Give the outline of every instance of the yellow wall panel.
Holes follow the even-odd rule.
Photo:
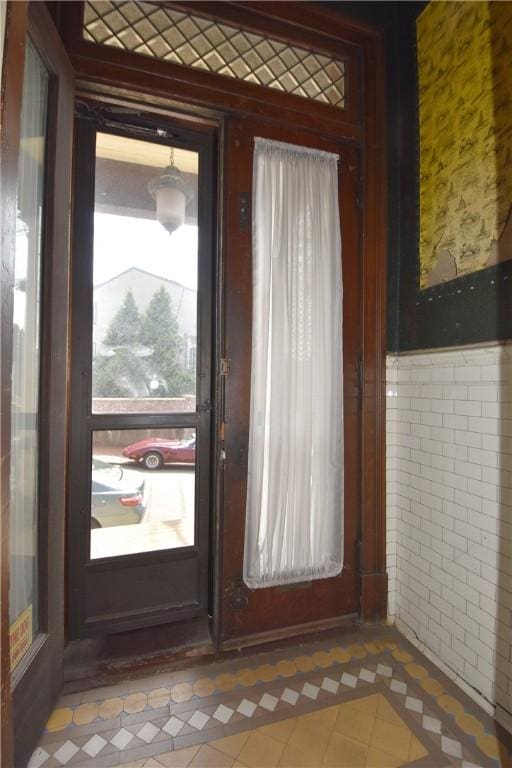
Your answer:
[[[420,288],[426,288],[484,268],[512,257],[512,2],[438,2],[434,1],[427,6],[417,20],[420,123]]]

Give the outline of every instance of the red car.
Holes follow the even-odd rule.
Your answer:
[[[195,436],[182,441],[178,441],[162,438],[150,438],[141,440],[124,448],[122,453],[126,458],[141,462],[146,469],[155,470],[160,468],[163,464],[170,463],[195,463],[196,447],[196,440]]]

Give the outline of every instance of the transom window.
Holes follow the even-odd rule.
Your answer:
[[[208,71],[321,102],[341,108],[345,107],[345,62],[326,54],[287,44],[274,38],[245,30],[241,28],[149,3],[129,0],[125,2],[86,2],[84,8],[83,36],[85,40]]]

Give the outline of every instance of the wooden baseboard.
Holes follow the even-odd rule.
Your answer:
[[[348,614],[350,615],[321,620],[280,628],[221,641],[220,650],[224,651],[239,650],[243,648],[270,643],[295,637],[338,628],[354,629],[358,626],[359,618],[358,614]]]

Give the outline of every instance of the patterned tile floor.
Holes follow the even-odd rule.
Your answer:
[[[64,696],[48,721],[44,735],[29,764],[29,768],[72,766],[107,768],[123,764],[126,768],[205,768],[212,765],[221,768],[336,768],[381,768],[458,766],[462,768],[512,766],[510,737],[394,629],[380,629],[326,639],[215,663],[179,672],[168,672]]]

